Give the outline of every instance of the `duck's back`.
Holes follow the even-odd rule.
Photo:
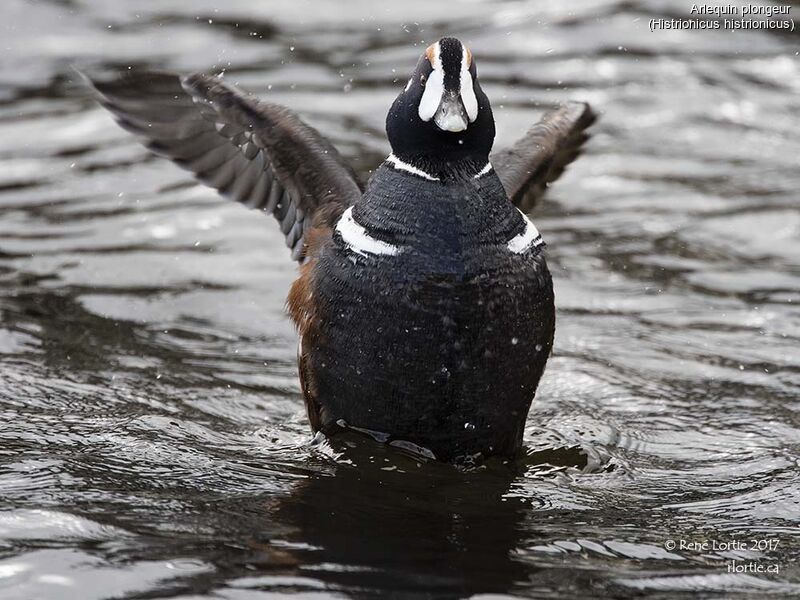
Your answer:
[[[393,439],[409,441],[429,449],[441,460],[472,454],[511,454],[519,448],[525,418],[552,344],[554,321],[552,284],[536,229],[512,206],[494,172],[458,177],[448,181],[432,181],[384,165],[377,171],[363,199],[342,216],[330,241],[320,249],[310,285],[314,301],[314,324],[302,341],[304,391],[323,431],[337,426],[337,422],[373,431],[391,433]]]

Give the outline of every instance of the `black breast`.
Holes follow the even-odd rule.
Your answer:
[[[332,429],[339,420],[429,448],[442,460],[468,454],[511,454],[519,448],[525,418],[551,347],[554,325],[552,283],[540,247],[517,254],[510,251],[508,241],[525,231],[526,221],[510,203],[493,171],[479,179],[464,177],[450,182],[429,181],[385,166],[378,170],[363,198],[353,209],[353,217],[370,235],[399,249],[395,256],[357,253],[338,232],[322,253],[316,268],[314,289],[321,333],[308,350],[324,429]]]
[[[354,219],[366,228],[372,236],[403,248],[404,260],[396,261],[398,266],[423,273],[447,273],[468,277],[471,269],[481,270],[497,245],[505,246],[506,242],[525,229],[524,219],[507,199],[499,179],[492,172],[478,179],[468,176],[447,182],[431,181],[385,166],[377,171],[361,201],[353,208]],[[421,259],[424,263],[416,263],[415,258]]]

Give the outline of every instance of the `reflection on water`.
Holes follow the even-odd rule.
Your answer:
[[[682,2],[600,0],[566,5],[531,2],[398,3],[250,2],[31,2],[3,2],[3,48],[0,65],[0,598],[262,597],[265,591],[355,597],[459,597],[486,592],[542,597],[792,597],[800,593],[800,490],[800,284],[799,139],[800,46],[796,34],[731,31],[649,33],[648,18],[685,14]],[[109,71],[135,65],[182,70],[225,70],[227,79],[297,110],[331,137],[364,175],[385,157],[384,113],[423,46],[445,32],[466,40],[479,57],[481,79],[496,111],[499,145],[508,143],[553,101],[588,100],[603,114],[587,152],[552,190],[533,218],[549,243],[559,314],[554,352],[526,427],[526,455],[513,463],[458,470],[394,452],[361,437],[311,443],[296,375],[294,332],[283,311],[284,297],[295,271],[273,222],[219,199],[166,161],[152,158],[77,87],[71,64]],[[774,540],[778,548],[696,551],[667,545],[679,541]],[[778,566],[778,571],[741,570],[742,565]]]

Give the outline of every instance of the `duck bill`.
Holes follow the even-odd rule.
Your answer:
[[[459,95],[454,93],[445,93],[434,116],[434,122],[441,130],[451,132],[460,132],[466,130],[468,123],[468,116]]]

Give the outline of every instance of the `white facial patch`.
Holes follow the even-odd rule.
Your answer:
[[[478,104],[473,85],[473,80],[469,68],[467,52],[462,45],[462,56],[460,76],[460,91],[461,99],[470,122],[474,122],[477,118],[478,112]]]
[[[531,247],[537,247],[543,245],[544,241],[533,223],[521,210],[520,213],[525,221],[525,230],[511,239],[507,245],[508,249],[513,253],[520,254],[526,251]]]
[[[431,63],[433,69],[427,79],[421,100],[418,109],[418,113],[421,120],[425,122],[430,121],[436,112],[441,102],[444,92],[444,73],[440,58],[440,46],[438,42],[434,45],[433,54],[433,59]]]
[[[401,249],[393,245],[371,237],[368,232],[363,226],[356,222],[352,214],[353,207],[351,206],[343,213],[336,226],[336,231],[338,231],[346,245],[354,252],[363,256],[372,255],[383,255],[394,256],[400,253]]]
[[[433,51],[429,57],[433,71],[428,76],[418,110],[419,118],[427,123],[435,115],[443,99],[444,93],[444,71],[440,56],[440,45],[438,41],[433,47]],[[460,87],[460,97],[470,122],[474,122],[477,118],[478,112],[478,104],[473,85],[473,80],[469,68],[469,52],[462,46],[462,53],[459,77]],[[464,130],[463,128],[452,130],[454,131]]]

